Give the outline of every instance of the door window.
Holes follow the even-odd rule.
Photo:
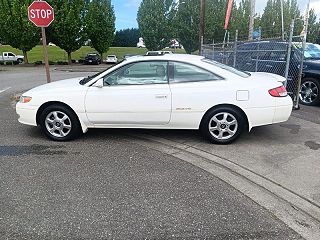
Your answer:
[[[104,85],[136,85],[157,84],[167,84],[168,82],[167,67],[168,63],[164,61],[149,61],[145,62],[134,63],[127,65],[104,77]]]
[[[8,53],[8,56],[12,57],[16,56],[12,53]]]
[[[175,83],[188,82],[206,81],[221,80],[222,78],[208,71],[196,66],[190,64],[182,63],[175,62],[173,68],[173,78],[171,82]]]

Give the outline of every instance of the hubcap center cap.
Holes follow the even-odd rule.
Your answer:
[[[61,128],[61,123],[58,122],[57,121],[55,125],[57,125],[55,126],[59,128],[60,126]]]
[[[226,129],[227,125],[223,123],[223,124],[220,125],[221,129]]]

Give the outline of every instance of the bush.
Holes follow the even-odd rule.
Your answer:
[[[58,61],[57,64],[60,65],[68,65],[68,62],[62,61]]]
[[[57,62],[51,61],[49,61],[49,65],[55,65],[56,63]]]
[[[42,65],[43,64],[42,61],[37,61],[33,63],[36,65]]]

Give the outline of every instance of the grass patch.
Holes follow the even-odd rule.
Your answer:
[[[103,58],[105,59],[107,55],[116,55],[119,59],[123,59],[124,54],[134,54],[141,55],[146,53],[147,49],[143,48],[129,47],[111,47],[107,52],[103,54]],[[48,46],[48,53],[50,62],[65,62],[68,60],[66,52],[60,48],[55,46]],[[42,45],[38,45],[28,52],[28,58],[30,63],[33,63],[43,61],[43,52]],[[92,52],[96,52],[95,49],[88,46],[84,46],[72,54],[72,59],[77,60],[83,58],[88,53]],[[22,51],[19,50],[7,45],[0,45],[0,52],[12,52],[16,54],[22,55]],[[181,49],[177,49],[175,53],[185,53],[185,51]]]

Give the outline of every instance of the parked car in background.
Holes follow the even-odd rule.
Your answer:
[[[22,63],[24,60],[24,56],[20,55],[17,55],[11,52],[2,52],[4,53],[0,53],[0,62],[7,62],[5,61],[11,62],[15,62]]]
[[[56,47],[56,44],[55,44],[51,42],[47,45],[50,46]]]
[[[96,53],[88,53],[85,58],[84,60],[84,64],[101,64],[102,61],[100,55]]]
[[[146,56],[157,56],[167,54],[173,54],[173,52],[171,51],[148,51],[146,54]]]
[[[252,42],[242,43],[237,46],[236,61],[236,68],[246,71],[253,72],[268,72],[284,76],[286,67],[288,43],[286,42],[264,41],[259,42]],[[300,91],[300,101],[302,104],[311,106],[320,104],[320,45],[311,43],[307,43],[304,55],[303,73]],[[293,43],[289,68],[289,72],[287,89],[291,91],[295,91],[301,63],[302,51],[301,53],[302,43]],[[232,53],[225,57],[230,65],[233,63],[234,53]],[[215,60],[219,61],[222,59],[218,59],[219,55],[215,55]]]
[[[142,37],[140,37],[139,40],[138,44],[137,42],[137,47],[140,48],[145,48],[146,47],[144,41]]]
[[[112,63],[113,64],[118,62],[117,56],[115,55],[108,55],[106,59],[106,63]]]
[[[292,111],[292,101],[282,84],[284,78],[275,74],[257,73],[250,74],[199,56],[178,54],[170,54],[158,56],[139,56],[130,58],[104,71],[85,78],[75,78],[43,85],[32,89],[22,95],[16,106],[16,110],[21,123],[34,126],[40,125],[45,135],[49,138],[56,141],[64,141],[73,139],[86,132],[90,128],[135,128],[158,129],[199,129],[208,140],[214,143],[227,144],[232,142],[239,137],[242,132],[249,131],[254,127],[287,121]]]

